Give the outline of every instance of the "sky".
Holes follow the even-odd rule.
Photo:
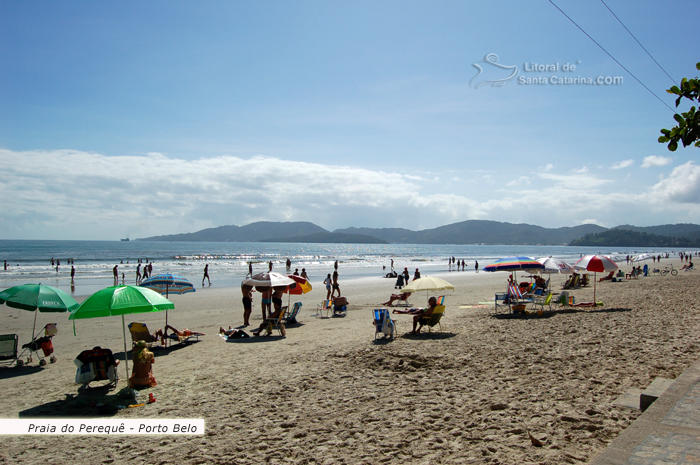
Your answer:
[[[593,223],[603,226],[700,223],[700,148],[688,147],[672,152],[657,141],[660,129],[674,126],[675,99],[665,91],[684,77],[698,76],[695,38],[700,2],[689,0],[672,2],[606,0],[602,1],[552,0],[326,2],[322,1],[186,1],[55,2],[0,2],[0,239],[112,240],[199,231],[204,228],[264,221],[309,221],[329,230],[350,227],[425,229],[472,219],[534,224],[551,228]],[[577,23],[594,41],[571,22],[559,9]]]

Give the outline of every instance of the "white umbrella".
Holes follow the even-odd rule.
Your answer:
[[[574,271],[574,267],[562,259],[559,259],[551,257],[544,257],[536,260],[543,264],[545,268],[539,271],[546,274],[555,274],[559,273],[568,274]]]
[[[288,286],[295,283],[295,281],[287,276],[276,272],[265,272],[263,273],[259,273],[250,277],[245,278],[242,283],[243,285],[254,286],[276,287],[279,286]]]

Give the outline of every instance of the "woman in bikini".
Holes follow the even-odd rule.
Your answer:
[[[129,388],[140,388],[153,387],[157,385],[157,383],[153,375],[152,366],[155,360],[154,354],[147,348],[145,341],[138,341],[135,348],[133,350],[133,366],[132,375],[129,380]]]

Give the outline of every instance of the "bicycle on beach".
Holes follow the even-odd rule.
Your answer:
[[[667,265],[664,269],[660,271],[660,275],[663,276],[664,276],[669,273],[673,276],[675,276],[679,273],[678,272],[675,268],[674,270],[672,263],[671,265]]]

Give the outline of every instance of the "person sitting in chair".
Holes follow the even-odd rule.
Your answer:
[[[140,388],[153,387],[157,385],[157,383],[153,375],[152,366],[155,360],[154,354],[148,349],[145,341],[138,341],[135,348],[133,350],[133,366],[132,375],[129,380],[129,388]]]
[[[251,332],[255,336],[259,336],[261,332],[271,324],[271,320],[278,320],[282,314],[284,308],[280,307],[273,312],[268,319],[263,320],[258,329]],[[280,328],[283,336],[285,335],[285,330],[282,324]],[[269,336],[269,331],[268,334]]]
[[[605,276],[600,278],[599,281],[600,282],[608,280],[612,280],[614,273],[614,271],[612,271],[607,275]]]
[[[410,334],[419,334],[422,327],[421,319],[425,317],[430,317],[435,309],[437,305],[437,301],[436,297],[430,297],[429,302],[429,307],[422,310],[413,317],[413,329]]]
[[[682,268],[681,266],[681,270],[688,270],[693,269],[693,265],[692,260],[687,264],[685,264]]]
[[[401,300],[406,301],[411,294],[411,292],[403,292],[405,293],[397,294],[392,294],[389,301],[384,303],[382,303],[382,305],[387,306],[393,306],[393,302],[397,300]]]

